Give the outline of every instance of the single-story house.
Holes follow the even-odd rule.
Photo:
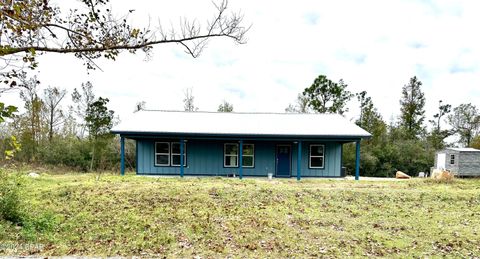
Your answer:
[[[121,173],[124,174],[124,144],[125,138],[136,140],[136,174],[141,175],[193,175],[224,176],[235,175],[241,178],[245,176],[266,176],[270,174],[277,177],[340,177],[342,165],[342,147],[344,143],[357,142],[356,179],[359,175],[360,140],[371,137],[369,133],[340,115],[334,114],[240,113],[162,111],[143,110],[135,113],[112,129],[112,133],[121,135]]]
[[[435,169],[447,170],[453,173],[458,176],[480,176],[480,150],[472,148],[447,148],[443,150],[436,153],[435,160]]]

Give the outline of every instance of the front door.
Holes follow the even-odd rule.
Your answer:
[[[278,145],[276,151],[276,176],[279,177],[290,177],[291,175],[291,147],[288,145]]]

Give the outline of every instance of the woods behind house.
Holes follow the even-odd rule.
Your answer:
[[[480,113],[475,105],[468,103],[453,107],[438,99],[438,110],[432,118],[426,118],[425,111],[426,98],[421,88],[423,84],[417,77],[413,77],[404,85],[399,99],[400,107],[399,116],[387,122],[382,117],[371,98],[366,91],[351,93],[343,79],[336,83],[322,74],[314,80],[313,84],[297,96],[296,103],[288,105],[287,112],[310,113],[337,113],[345,115],[351,102],[356,100],[360,107],[360,115],[355,118],[355,123],[372,134],[372,138],[362,142],[361,173],[365,176],[392,176],[395,171],[400,170],[413,175],[419,172],[429,171],[434,162],[434,153],[450,145],[480,147]],[[110,128],[119,121],[114,112],[108,108],[109,98],[96,96],[93,85],[89,82],[83,83],[70,94],[63,88],[49,86],[42,88],[38,80],[34,77],[29,79],[23,79],[20,95],[24,104],[22,113],[14,112],[9,120],[2,124],[2,153],[16,152],[14,156],[2,157],[3,162],[16,163],[43,164],[68,167],[74,170],[88,171],[97,170],[115,170],[119,168],[119,139],[109,133]],[[355,161],[355,146],[346,144],[343,150],[343,163],[348,173],[352,173]],[[126,141],[126,166],[131,169],[135,169],[135,142]],[[191,88],[185,91],[184,105],[185,109],[193,112],[199,110],[193,103],[194,97]],[[219,106],[218,112],[233,112],[233,105],[224,100]],[[142,102],[135,110],[145,109],[146,103]],[[453,143],[445,142],[448,137],[457,140]]]

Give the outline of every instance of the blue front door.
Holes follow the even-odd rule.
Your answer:
[[[290,177],[291,175],[291,147],[287,145],[278,145],[276,151],[276,176],[279,177]]]

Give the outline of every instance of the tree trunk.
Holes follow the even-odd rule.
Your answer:
[[[51,108],[50,113],[50,117],[49,134],[49,142],[51,142],[53,137],[53,128],[54,112],[54,108],[55,107]]]
[[[93,169],[94,160],[95,154],[95,145],[96,143],[94,142],[92,153],[92,156],[90,166],[90,171],[94,170]]]

